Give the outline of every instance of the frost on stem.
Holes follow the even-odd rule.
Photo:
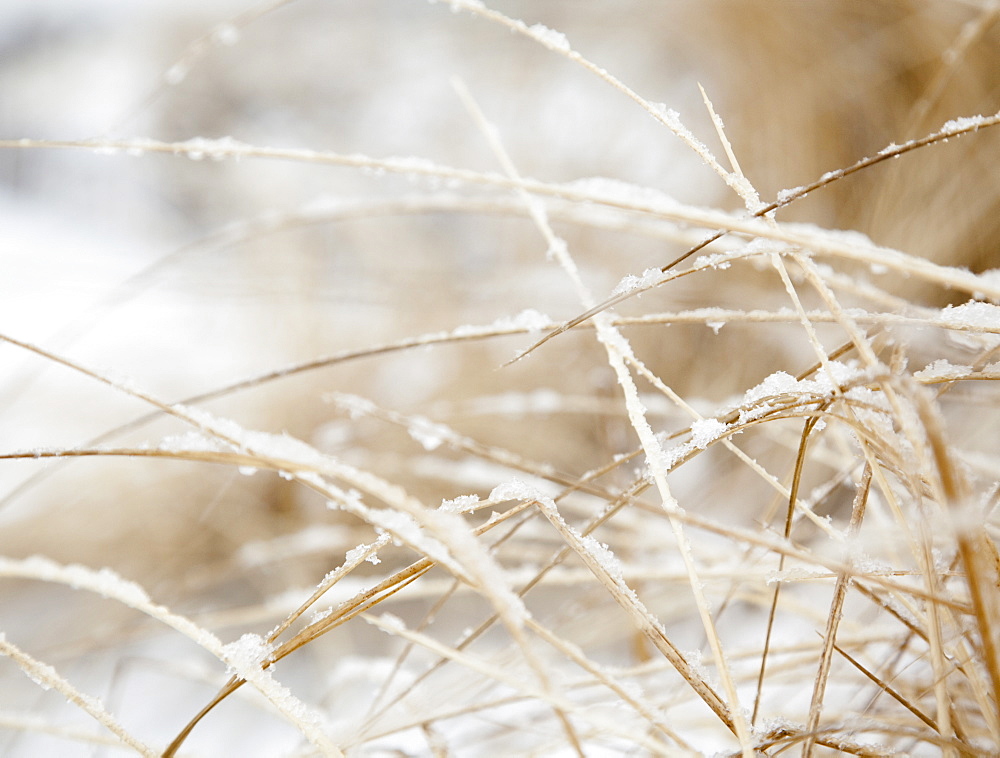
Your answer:
[[[85,589],[106,598],[113,598],[133,608],[140,608],[150,604],[149,596],[143,588],[135,582],[125,579],[110,568],[95,570],[79,564],[62,565],[42,556],[34,556],[21,561],[0,557],[0,575],[25,575],[43,581],[64,583],[75,589]]]
[[[569,52],[571,48],[566,36],[562,33],[547,27],[542,24],[536,23],[528,28],[528,34],[548,48],[564,52]]]
[[[410,436],[421,445],[426,451],[433,451],[449,440],[455,437],[454,432],[447,426],[433,422],[421,416],[412,418],[407,430]]]
[[[207,157],[212,160],[219,161],[229,157],[237,157],[250,150],[251,146],[227,136],[222,138],[212,139],[201,137],[196,137],[174,144],[175,152],[185,155],[192,160],[199,161]]]
[[[249,681],[254,681],[263,667],[270,662],[273,651],[272,645],[259,635],[249,633],[243,635],[237,640],[224,646],[223,650],[225,659],[231,674],[235,674]]]
[[[1000,306],[980,301],[971,301],[962,305],[949,306],[938,313],[935,322],[943,327],[954,330],[949,336],[953,342],[969,349],[993,348],[1000,343]]]
[[[784,205],[793,200],[801,196],[805,196],[805,186],[798,186],[797,187],[780,190],[776,196],[776,200],[779,205]]]
[[[526,309],[513,316],[503,316],[497,319],[491,324],[485,326],[465,325],[457,327],[450,332],[450,336],[457,338],[478,336],[501,332],[539,332],[549,329],[553,323],[549,316],[534,309]]]
[[[941,311],[936,320],[940,324],[952,327],[993,331],[1000,331],[1000,306],[984,302],[971,301],[957,306],[949,306]]]
[[[189,431],[181,434],[167,436],[162,439],[157,447],[159,450],[170,453],[197,452],[218,452],[223,449],[217,440],[210,438],[199,432]]]
[[[580,537],[581,545],[596,561],[607,574],[619,585],[624,585],[624,569],[620,561],[607,544],[601,542],[590,536]]]
[[[691,443],[696,447],[700,449],[704,449],[711,443],[723,436],[728,429],[727,425],[714,418],[709,418],[696,421],[691,425]]]
[[[331,401],[341,410],[347,413],[352,420],[365,417],[375,412],[376,406],[371,400],[355,395],[344,393],[336,393],[328,396]]]
[[[713,253],[715,254],[704,255],[697,257],[692,264],[694,268],[709,268],[721,270],[727,269],[731,267],[731,255],[723,253]]]
[[[99,699],[81,692],[59,674],[56,669],[32,657],[7,639],[4,633],[0,632],[0,655],[10,658],[33,681],[44,690],[55,689],[69,702],[77,706],[87,713],[115,735],[124,743],[141,755],[151,757],[158,754],[153,749],[132,737],[104,707]]]
[[[345,564],[350,565],[355,565],[364,560],[374,565],[381,563],[381,559],[377,555],[376,550],[388,541],[384,539],[370,544],[363,543],[347,551],[345,555]]]
[[[627,275],[622,278],[612,291],[613,296],[622,295],[637,291],[650,289],[654,287],[668,276],[658,267],[654,267],[645,270],[641,276]]]
[[[951,364],[947,359],[938,359],[927,365],[925,368],[914,373],[913,377],[919,381],[930,382],[946,379],[955,379],[967,376],[973,372],[973,367],[968,365],[961,365]]]
[[[964,132],[970,130],[975,131],[988,122],[991,118],[981,115],[965,117],[950,120],[943,125],[940,131],[941,134],[950,133]]]
[[[529,614],[522,599],[513,591],[511,584],[502,567],[470,531],[469,526],[459,513],[438,509],[424,514],[429,526],[440,540],[448,546],[452,555],[462,566],[473,581],[479,592],[490,600],[506,624],[520,628],[527,622]]]
[[[496,486],[490,493],[489,500],[493,502],[516,501],[532,501],[536,500],[542,503],[550,503],[551,499],[546,496],[533,486],[517,478],[512,478]]]
[[[740,406],[739,423],[743,424],[762,417],[775,409],[775,403],[767,401],[775,401],[806,397],[817,399],[831,395],[836,390],[834,383],[839,387],[855,380],[864,373],[860,368],[837,361],[830,361],[824,366],[827,370],[819,373],[816,378],[799,380],[783,371],[774,372],[757,385],[746,391]]]
[[[446,499],[441,502],[440,510],[458,513],[473,511],[480,502],[478,495],[470,494],[472,495],[464,495],[451,499]]]
[[[682,206],[674,199],[660,190],[606,177],[590,177],[572,181],[562,185],[569,191],[612,206],[647,208],[655,212],[671,213],[681,210]]]
[[[230,672],[250,683],[263,693],[273,705],[298,727],[309,740],[325,754],[337,756],[343,755],[326,735],[329,730],[322,715],[312,709],[299,699],[287,688],[276,681],[267,667],[273,654],[273,646],[257,634],[245,634],[237,640],[224,646],[223,653]]]

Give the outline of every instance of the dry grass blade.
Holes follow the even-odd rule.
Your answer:
[[[837,578],[824,638],[823,652],[815,680],[807,725],[807,731],[810,735],[803,748],[803,755],[807,756],[811,754],[815,742],[812,736],[818,729],[821,716],[825,691],[829,678],[836,636],[843,613],[844,603],[851,579],[847,574],[841,574]],[[852,510],[848,534],[855,538],[860,530],[868,500],[872,475],[870,466],[866,465],[859,483]]]
[[[789,540],[791,536],[793,521],[801,480],[809,437],[819,418],[808,418],[804,425],[798,448],[798,453],[795,464],[783,531],[784,540]],[[776,618],[781,587],[781,583],[776,583],[772,595],[765,636],[762,648],[753,710],[750,723],[756,723],[759,714],[768,656],[771,644],[771,638]],[[782,554],[779,558],[778,571],[783,572],[785,565],[786,556]]]
[[[807,185],[783,192],[780,198],[752,212],[752,218],[767,218],[776,211],[836,181],[888,160],[896,158],[911,151],[1000,124],[1000,112],[989,117],[975,117],[948,122],[939,130],[920,139],[910,140],[901,145],[891,145],[873,156],[862,158],[852,165],[827,173]],[[598,314],[606,311],[621,303],[646,291],[662,285],[666,281],[657,281],[610,297],[561,325],[519,353],[510,363],[520,360],[550,340],[588,321]],[[659,270],[666,273],[730,232],[730,229],[722,229],[715,232],[668,263],[662,265]]]

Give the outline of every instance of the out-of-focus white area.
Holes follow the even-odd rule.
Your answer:
[[[426,194],[433,181],[368,175],[350,169],[264,160],[191,161],[181,156],[107,154],[103,151],[23,149],[0,154],[3,268],[0,314],[3,332],[130,381],[170,401],[299,360],[442,328],[481,323],[540,304],[564,317],[577,306],[554,266],[537,265],[544,250],[529,229],[469,217],[432,215],[414,219],[375,209],[369,221],[315,225],[260,235],[250,223],[344,201]],[[449,81],[459,76],[496,127],[520,173],[556,181],[603,175],[677,192],[688,202],[707,200],[722,190],[704,166],[639,108],[585,71],[501,27],[422,3],[324,4],[288,3],[244,25],[246,12],[267,6],[226,3],[174,3],[10,3],[3,7],[0,130],[4,137],[66,139],[142,137],[170,140],[231,137],[253,145],[424,157],[447,165],[497,171],[498,163]],[[4,435],[8,449],[80,443],[134,414],[136,404],[11,346],[2,346]],[[621,75],[632,74],[649,97],[700,110],[692,78],[665,67],[664,40],[630,24],[608,35],[606,11],[592,17],[555,5],[547,12],[582,50]],[[405,392],[421,400],[419,372],[438,372],[410,361],[405,384],[388,360],[384,372],[363,380],[397,402]],[[631,269],[634,253],[620,249],[582,264],[596,292]],[[0,474],[10,486],[25,476],[17,463]]]
[[[708,172],[645,114],[593,77],[533,44],[483,22],[418,3],[382,3],[361,10],[352,3],[289,3],[229,35],[211,35],[253,4],[10,3],[3,8],[0,130],[4,136],[59,139],[134,136],[173,140],[230,136],[255,145],[426,157],[446,164],[495,170],[496,162],[448,81],[461,76],[497,127],[521,172],[554,180],[597,174],[678,190],[691,202],[714,195]],[[103,155],[84,151],[8,150],[2,155],[4,275],[0,297],[4,327],[10,336],[65,350],[86,363],[115,368],[150,389],[174,396],[289,359],[357,343],[351,314],[363,313],[365,342],[414,331],[394,316],[434,302],[452,324],[451,309],[490,320],[508,311],[474,284],[477,278],[503,279],[511,266],[538,255],[466,229],[463,241],[430,255],[421,245],[433,229],[410,231],[393,221],[386,229],[328,229],[187,253],[184,247],[230,224],[296,208],[319,197],[383,196],[406,185],[400,178],[360,176],[353,170],[265,161],[190,163],[182,157]],[[579,41],[607,65],[622,63],[656,74],[634,59],[662,55],[655,41],[625,50],[593,20],[584,19]],[[693,83],[665,72],[652,78],[657,97],[693,98]],[[548,281],[518,277],[524,306],[552,296]],[[191,71],[179,82],[166,85],[164,75],[179,60]],[[440,271],[452,271],[466,286],[441,281]],[[574,23],[576,13],[554,8],[558,20]]]

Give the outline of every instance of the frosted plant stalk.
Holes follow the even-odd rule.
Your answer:
[[[626,366],[626,356],[632,353],[627,341],[611,323],[611,315],[605,312],[596,315],[594,321],[598,339],[605,348],[611,366],[623,391],[630,421],[638,435],[648,460],[651,472],[670,522],[688,573],[693,594],[729,703],[725,720],[734,730],[740,741],[744,758],[753,758],[752,740],[721,645],[681,522],[674,515],[680,508],[673,496],[666,481],[665,457],[661,446],[648,422],[634,382]],[[548,221],[544,206],[522,189],[520,194],[548,246],[548,253],[554,257],[571,281],[583,306],[591,308],[595,301],[584,283],[564,241],[555,235]],[[487,120],[466,90],[460,86],[459,91],[508,176],[519,181],[518,172],[505,150],[494,127]]]

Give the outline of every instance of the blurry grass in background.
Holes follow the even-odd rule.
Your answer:
[[[300,2],[253,6],[229,2],[158,6],[11,4],[0,18],[2,277],[2,594],[4,755],[91,755],[113,730],[136,751],[159,755],[234,674],[223,702],[191,730],[178,755],[409,755],[832,754],[991,755],[1000,745],[996,531],[1000,293],[998,142],[1000,4],[993,2],[792,2],[538,3]],[[514,356],[614,292],[630,296],[511,363]],[[871,166],[796,192],[869,156]],[[102,702],[78,701],[58,677]],[[699,85],[726,126],[719,135]],[[717,171],[690,148],[706,145]]]

